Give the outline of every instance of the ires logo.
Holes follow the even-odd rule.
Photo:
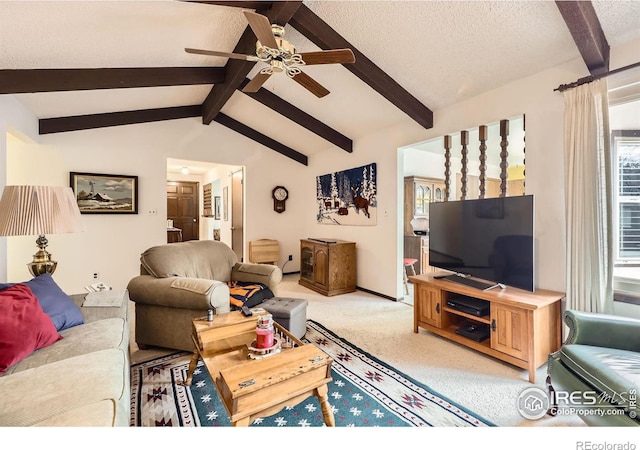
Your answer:
[[[518,397],[517,406],[521,415],[530,420],[540,419],[547,414],[552,416],[559,415],[596,415],[600,416],[623,415],[627,412],[630,418],[635,419],[637,415],[637,393],[635,389],[624,392],[609,394],[592,391],[578,391],[570,392],[559,390],[553,390],[549,393],[539,387],[532,387],[524,390]]]

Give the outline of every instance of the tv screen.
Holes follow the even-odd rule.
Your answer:
[[[429,203],[429,265],[450,271],[463,276],[470,276],[489,281],[496,285],[502,284],[534,292],[534,199],[532,195]],[[468,285],[463,279],[450,278]]]

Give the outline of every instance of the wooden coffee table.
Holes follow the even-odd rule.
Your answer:
[[[328,384],[331,380],[331,370],[332,358],[312,344],[304,344],[275,322],[276,335],[283,344],[280,353],[258,359],[250,359],[248,348],[256,338],[255,330],[258,316],[269,314],[265,309],[253,308],[253,316],[246,317],[239,311],[214,316],[213,322],[209,322],[204,318],[193,320],[193,339],[195,348],[184,385],[189,386],[199,359],[202,359],[214,383],[222,401],[231,419],[232,426],[248,426],[257,418],[275,414],[286,406],[294,406],[314,394],[319,399],[325,424],[333,427],[335,423],[328,399]]]

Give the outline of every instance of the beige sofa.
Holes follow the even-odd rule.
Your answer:
[[[8,369],[0,378],[0,426],[20,427],[27,426],[129,426],[130,403],[129,304],[127,292],[119,292],[122,302],[117,306],[84,306],[86,294],[70,296],[82,311],[84,323],[61,331],[62,339],[47,347],[38,350]]]
[[[192,330],[192,320],[197,317],[205,317],[209,309],[213,309],[215,314],[230,312],[230,293],[227,283],[231,281],[262,283],[272,291],[273,295],[277,295],[277,288],[282,279],[282,271],[278,266],[265,264],[239,263],[236,254],[224,243],[211,240],[202,240],[166,244],[153,247],[142,253],[140,260],[140,275],[133,278],[127,286],[131,300],[135,303],[135,341],[139,348],[144,349],[152,346],[189,351],[193,351]]]

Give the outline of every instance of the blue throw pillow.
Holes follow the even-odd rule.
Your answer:
[[[68,295],[64,293],[61,289],[55,282],[50,273],[46,273],[21,284],[29,287],[37,299],[45,313],[50,317],[58,331],[60,331],[84,323],[82,314],[79,308]],[[3,284],[0,283],[0,290],[7,288],[17,283]]]

